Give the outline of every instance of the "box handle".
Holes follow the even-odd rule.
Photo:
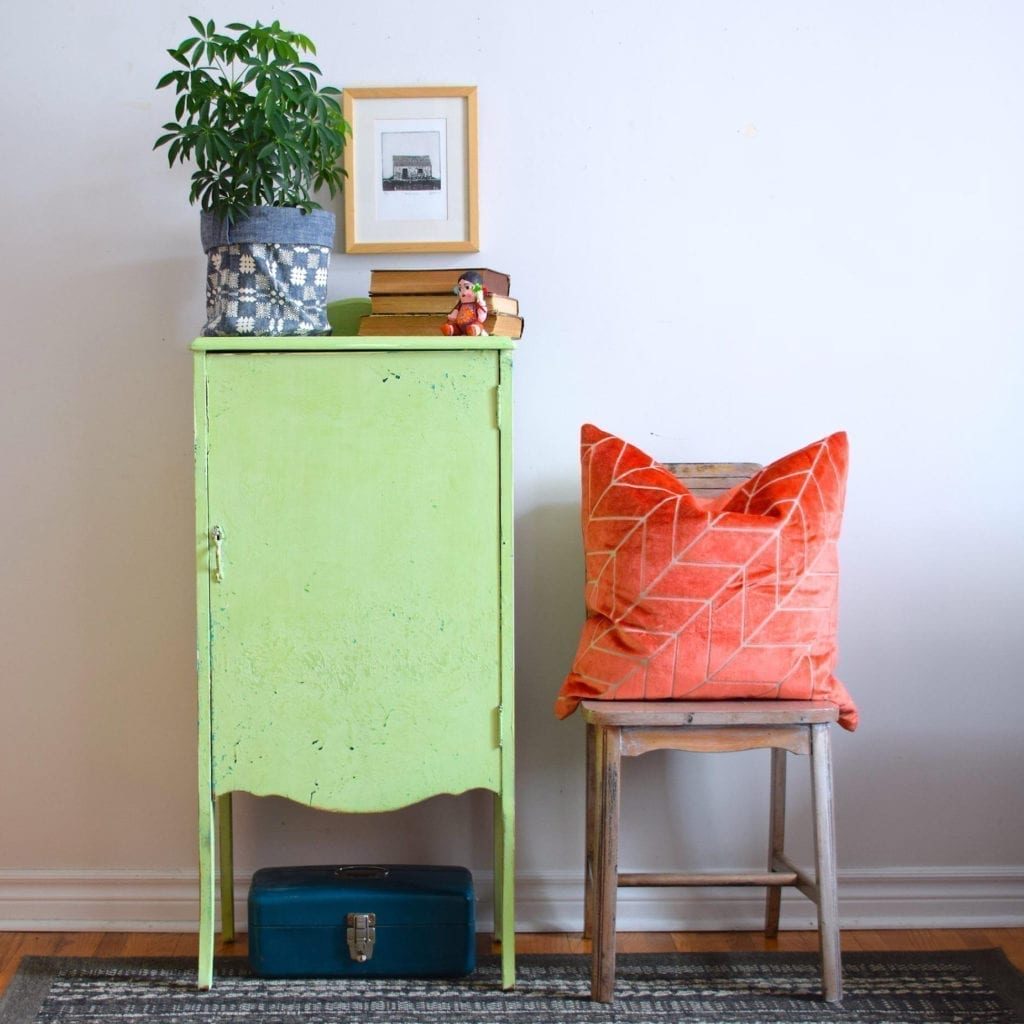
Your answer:
[[[346,865],[338,868],[336,873],[340,876],[348,878],[361,879],[377,879],[386,878],[389,873],[389,869],[379,865]]]

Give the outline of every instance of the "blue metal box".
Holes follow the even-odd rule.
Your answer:
[[[249,963],[255,974],[267,977],[453,977],[469,974],[475,968],[475,903],[471,873],[462,867],[405,865],[268,867],[254,873],[248,899]]]

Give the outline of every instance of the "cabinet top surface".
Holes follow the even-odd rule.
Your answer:
[[[453,337],[432,336],[361,337],[357,336],[281,337],[247,336],[223,337],[201,337],[194,340],[189,347],[196,352],[316,352],[339,351],[397,351],[503,350],[515,348],[515,342],[507,337],[493,336],[468,337],[464,336]]]

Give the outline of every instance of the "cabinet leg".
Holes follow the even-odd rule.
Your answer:
[[[233,844],[232,794],[228,793],[217,797],[217,821],[218,827],[222,938],[227,942],[233,942],[235,938]]]
[[[501,895],[503,887],[504,869],[501,814],[501,797],[496,792],[493,796],[493,927],[492,939],[493,952],[497,952],[500,948],[501,943],[503,910]]]
[[[502,988],[507,991],[515,987],[515,921],[514,898],[514,814],[510,801],[496,793],[494,811],[494,899],[495,937],[501,945]]]
[[[212,986],[215,926],[214,913],[215,897],[214,856],[215,852],[214,819],[214,801],[211,795],[201,795],[199,809],[199,862],[200,904],[198,971],[197,985],[202,991]]]

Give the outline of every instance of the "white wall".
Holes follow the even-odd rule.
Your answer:
[[[862,708],[861,730],[835,736],[839,843],[846,922],[1024,921],[1024,794],[1021,747],[1022,586],[1021,331],[1024,10],[1016,2],[686,2],[480,4],[467,9],[400,0],[384,5],[282,0],[240,11],[236,3],[62,3],[4,4],[8,43],[0,70],[3,136],[2,435],[0,714],[0,923],[105,922],[191,926],[195,813],[190,361],[187,345],[203,320],[203,261],[184,171],[149,151],[172,102],[153,88],[192,13],[218,19],[272,17],[315,38],[326,80],[342,86],[470,83],[479,86],[482,252],[463,261],[509,271],[528,324],[516,358],[519,836],[522,927],[578,927],[582,828],[582,723],[554,721],[550,706],[572,654],[581,614],[577,449],[579,424],[590,419],[665,458],[769,460],[837,428],[850,432],[853,463],[844,536],[840,673]],[[750,754],[723,761],[654,755],[628,767],[623,861],[638,867],[759,865],[763,854],[763,761]],[[487,879],[489,804],[479,793],[367,819],[324,815],[273,799],[236,801],[238,871],[273,863],[371,859],[456,860]],[[654,924],[751,922],[754,903],[707,895],[666,903],[631,896],[624,920]],[[371,266],[452,265],[447,256],[345,256],[335,254],[330,295],[366,294]],[[792,795],[793,832],[806,823],[806,784],[798,778]]]

